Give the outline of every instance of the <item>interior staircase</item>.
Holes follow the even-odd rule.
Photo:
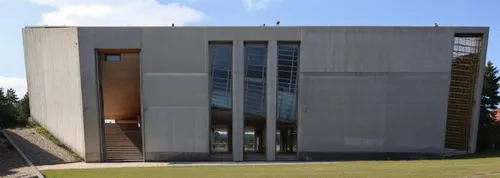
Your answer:
[[[142,141],[140,128],[135,124],[122,124],[117,124],[105,123],[105,162],[138,162],[143,161],[142,150]]]

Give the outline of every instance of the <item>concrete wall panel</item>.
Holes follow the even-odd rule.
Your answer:
[[[208,107],[149,107],[144,118],[148,119],[145,125],[147,135],[146,136],[147,140],[146,144],[147,152],[178,152],[201,153],[206,153],[209,148],[207,133],[209,134],[208,119],[206,119],[208,111]]]
[[[97,162],[101,161],[102,147],[101,137],[102,131],[100,127],[101,123],[101,117],[99,112],[100,99],[99,101],[98,80],[97,71],[98,71],[96,58],[95,57],[96,52],[94,46],[94,32],[92,28],[78,28],[78,32],[80,61],[80,71],[82,87],[82,98],[84,109],[84,116],[85,144],[86,149],[85,158],[86,162]]]
[[[208,44],[205,40],[203,28],[143,28],[142,34],[141,63],[142,68],[144,119],[145,157],[146,161],[163,160],[169,161],[182,160],[208,160],[209,148],[209,84],[207,48]]]
[[[420,74],[392,76],[388,77],[387,100],[386,135],[385,150],[392,152],[418,151],[427,152],[432,152],[444,148],[444,142],[446,125],[449,79],[449,73],[432,74],[418,73]]]
[[[159,74],[157,75],[148,73],[143,76],[144,98],[144,102],[151,106],[181,107],[200,106],[206,107],[209,99],[207,96],[208,92],[208,82],[209,78],[208,74],[196,74],[176,75],[178,74],[169,75],[168,73],[164,74]]]
[[[299,124],[299,134],[300,140],[299,151],[320,152],[366,151],[381,150],[384,141],[386,122],[386,106],[385,104],[387,96],[386,89],[386,77],[372,76],[304,76],[304,78],[301,90],[302,94],[302,113]],[[365,86],[370,86],[368,90]]]
[[[449,81],[449,73],[437,74],[415,73],[413,74],[391,74],[375,76],[365,75],[314,75],[310,74],[304,76],[302,92],[302,119],[299,124],[301,141],[299,150],[309,152],[349,152],[353,151],[374,152],[397,152],[438,151],[444,148],[444,140],[446,117],[447,96]],[[317,135],[328,135],[322,138]]]
[[[301,36],[301,29],[298,27],[282,27],[278,28],[274,27],[206,27],[205,29],[206,39],[210,41],[228,41],[237,40],[242,41],[246,40],[251,41],[267,41],[272,40],[295,41],[299,41]]]
[[[94,38],[94,48],[103,49],[129,48],[130,49],[139,49],[141,45],[141,28],[133,27],[92,27]]]
[[[205,42],[203,28],[143,28],[142,35],[142,53],[144,62],[142,67],[144,72],[149,73],[208,73],[206,54],[208,42]]]
[[[299,99],[299,152],[438,152],[444,150],[444,139],[453,39],[453,31],[448,28],[405,28],[357,27],[348,27],[344,28],[303,28],[300,64]]]
[[[39,56],[43,53],[43,48],[40,44],[41,35],[36,32],[37,31],[25,29],[23,32],[23,41],[25,50],[24,51],[25,59],[26,75],[28,90],[28,94],[30,98],[30,106],[31,116],[35,118],[45,118],[46,114],[45,94],[44,79],[44,68],[39,66],[43,66],[44,60]],[[43,125],[46,120],[38,120],[39,123]]]
[[[441,72],[450,70],[451,53],[450,48],[452,41],[453,33],[450,29],[444,28],[419,28],[415,29],[409,28],[380,28],[354,27],[352,28],[304,28],[303,32],[301,54],[301,72]]]
[[[85,155],[85,149],[83,119],[83,112],[81,90],[77,28],[64,27],[62,28],[25,28],[23,31],[28,83],[30,99],[30,107],[33,108],[32,117],[56,137],[82,157]]]

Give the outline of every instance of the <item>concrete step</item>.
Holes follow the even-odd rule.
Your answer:
[[[106,150],[140,150],[140,148],[133,146],[107,146]]]
[[[139,148],[134,144],[133,139],[136,143],[140,143],[142,138],[140,134],[140,130],[136,124],[105,124],[105,141],[106,149],[105,147],[106,155],[105,160],[111,162],[120,162],[139,161],[143,161],[142,152],[142,148]]]
[[[140,159],[142,157],[140,153],[134,154],[116,154],[108,153],[106,156],[106,158],[120,158],[125,159],[136,158]]]

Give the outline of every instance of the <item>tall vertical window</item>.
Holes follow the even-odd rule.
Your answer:
[[[225,108],[231,108],[232,105],[231,100],[231,89],[232,81],[231,83],[232,73],[232,67],[231,63],[232,55],[232,43],[209,43],[209,56],[211,63],[211,75],[212,83],[211,105],[212,107]]]
[[[245,73],[245,112],[258,115],[265,116],[266,112],[266,76],[267,54],[267,43],[245,43],[244,46]]]
[[[297,74],[299,55],[300,47],[300,43],[283,43],[279,42],[278,45],[278,79],[277,104],[278,120],[296,120],[297,98]]]
[[[470,131],[470,126],[473,110],[476,79],[478,66],[480,62],[483,41],[482,34],[455,34],[453,50],[453,57],[451,67],[451,76],[448,101],[447,121],[445,143],[445,147],[462,150],[467,150],[469,146],[468,140]]]

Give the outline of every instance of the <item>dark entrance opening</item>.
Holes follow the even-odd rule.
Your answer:
[[[99,85],[100,90],[101,106],[100,110],[101,114],[103,129],[104,160],[111,162],[143,161],[142,146],[141,120],[140,81],[139,50],[98,50]]]

